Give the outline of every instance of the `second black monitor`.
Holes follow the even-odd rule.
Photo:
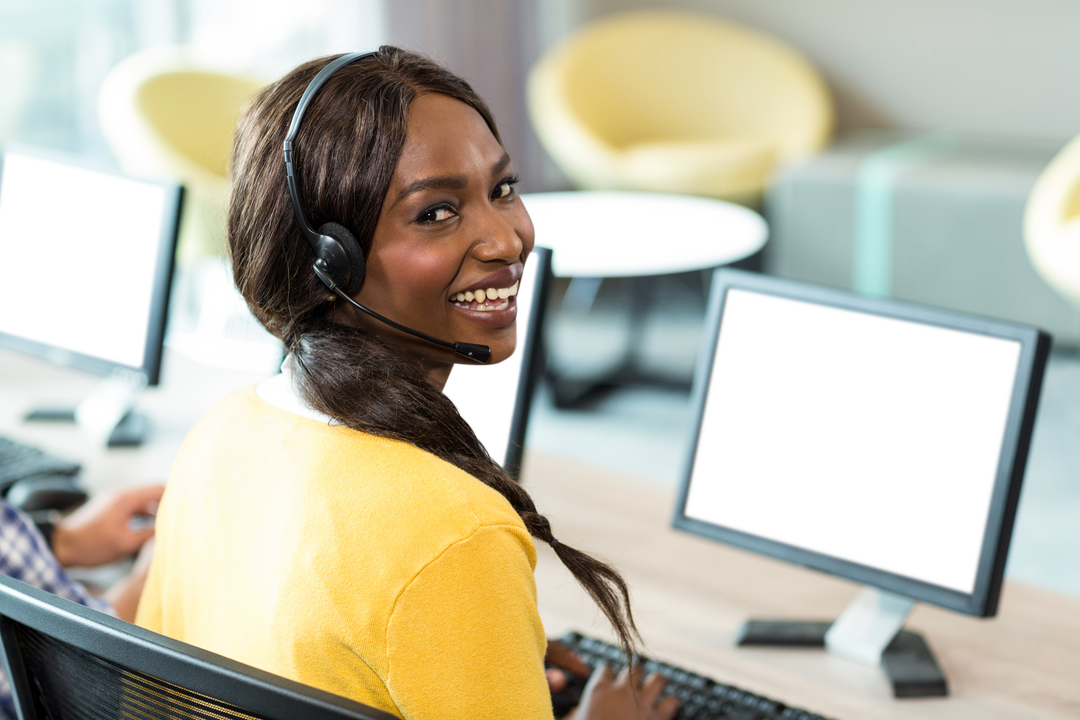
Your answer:
[[[551,249],[535,247],[526,263],[517,298],[517,348],[511,357],[497,365],[483,366],[461,363],[455,366],[444,390],[493,458],[515,477],[519,473],[528,418],[536,382],[543,365],[542,344],[542,322],[551,274]]]
[[[842,292],[736,271],[720,270],[714,278],[710,316],[713,334],[706,344],[695,393],[696,429],[673,524],[681,529],[967,614],[989,616],[995,613],[1050,337],[1034,328]]]

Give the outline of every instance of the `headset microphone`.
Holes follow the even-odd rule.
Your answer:
[[[296,108],[284,142],[284,150],[287,184],[297,223],[311,246],[316,258],[313,268],[316,275],[335,294],[368,315],[396,329],[452,351],[483,365],[490,360],[491,348],[484,345],[444,341],[395,322],[358,303],[348,295],[362,287],[365,270],[365,260],[361,247],[349,230],[340,224],[332,222],[323,223],[316,232],[309,223],[303,210],[293,159],[293,143],[305,111],[318,89],[341,67],[375,54],[371,53],[354,53],[341,56],[327,65],[318,73],[305,90]]]

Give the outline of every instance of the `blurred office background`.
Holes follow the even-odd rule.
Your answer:
[[[1012,577],[1080,595],[1080,537],[1073,531],[1080,511],[1080,384],[1080,311],[1042,278],[1025,253],[1022,220],[1029,193],[1051,158],[1080,131],[1080,42],[1080,5],[1066,0],[798,0],[505,0],[0,0],[0,142],[44,146],[115,163],[96,107],[103,80],[121,60],[145,48],[181,44],[195,62],[227,72],[271,80],[300,62],[320,55],[397,44],[428,53],[471,81],[494,110],[527,192],[572,189],[574,184],[544,149],[531,123],[524,89],[531,67],[576,31],[625,12],[650,9],[686,10],[740,24],[783,42],[806,58],[825,79],[835,114],[833,143],[818,156],[775,168],[764,197],[749,202],[770,222],[771,238],[756,268],[789,277],[849,288],[851,281],[851,212],[859,167],[874,152],[926,136],[951,138],[957,148],[923,163],[895,186],[898,223],[907,235],[893,268],[892,290],[899,297],[1044,325],[1058,340],[1045,387],[1010,563]],[[666,483],[678,482],[691,420],[687,392],[651,387],[626,387],[573,409],[556,408],[541,385],[528,440],[529,447]],[[605,281],[588,309],[561,301],[567,282],[557,282],[547,329],[552,364],[565,372],[587,374],[617,362],[628,338],[624,289],[618,281]],[[675,377],[691,377],[701,334],[707,280],[698,272],[657,279],[641,350],[645,364]],[[249,355],[242,362],[265,362],[265,356]]]

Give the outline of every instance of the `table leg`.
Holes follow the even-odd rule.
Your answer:
[[[562,409],[584,408],[615,389],[631,386],[659,387],[687,393],[692,385],[692,377],[684,377],[644,368],[642,360],[648,311],[656,305],[659,278],[654,276],[625,278],[622,282],[622,300],[628,312],[627,344],[622,357],[615,367],[597,376],[582,378],[568,376],[549,364],[546,375],[555,407]],[[570,306],[578,308],[581,296],[569,299]],[[593,299],[598,282],[583,289],[592,290]],[[567,291],[568,296],[574,286],[575,278]]]

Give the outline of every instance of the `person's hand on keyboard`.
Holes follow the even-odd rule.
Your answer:
[[[53,551],[61,565],[91,567],[113,562],[133,554],[154,534],[153,524],[140,521],[156,513],[157,505],[164,490],[163,486],[153,485],[144,487],[109,493],[96,497],[56,524],[52,539]]]
[[[651,674],[642,680],[642,670],[637,665],[632,673],[626,667],[617,675],[606,665],[600,665],[593,673],[586,685],[576,712],[572,716],[574,720],[671,720],[679,710],[680,704],[677,698],[670,695],[661,699],[666,683],[665,679],[658,674]]]
[[[548,644],[545,660],[546,674],[551,692],[554,694],[562,691],[577,678],[588,678],[591,672],[590,667],[576,654],[563,643],[557,640],[551,640]]]

